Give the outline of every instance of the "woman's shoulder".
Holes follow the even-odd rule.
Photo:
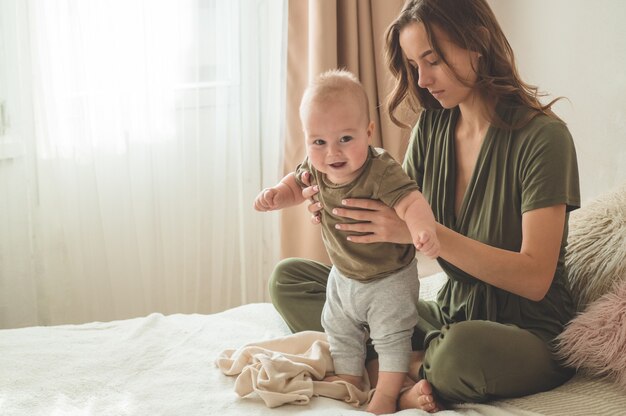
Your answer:
[[[566,123],[554,115],[544,114],[525,106],[518,105],[505,108],[499,107],[498,114],[506,125],[510,126],[507,135],[511,136],[519,145],[524,146],[546,142],[554,142],[559,143],[564,141],[571,142],[572,138]]]
[[[567,126],[561,119],[550,115],[534,113],[532,118],[522,126],[509,131],[501,130],[498,134],[502,140],[498,140],[499,145],[506,149],[510,157],[519,161],[519,166],[535,166],[539,160],[550,161],[558,165],[560,161],[576,159],[575,143]],[[534,110],[519,110],[525,112]]]
[[[563,143],[564,142],[572,142],[572,137],[566,123],[556,117],[543,114],[539,114],[532,118],[525,126],[520,129],[520,136],[532,142],[538,143],[549,142]]]
[[[523,105],[512,105],[504,106],[497,108],[498,115],[502,118],[503,122],[515,130],[526,133],[537,132],[547,129],[567,131],[567,127],[565,123],[555,115],[550,115],[539,112],[536,110]]]

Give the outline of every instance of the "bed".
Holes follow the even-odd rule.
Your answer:
[[[0,334],[0,414],[5,415],[256,415],[358,415],[367,413],[343,402],[315,396],[308,405],[287,405],[271,409],[255,394],[241,398],[233,391],[235,378],[225,376],[215,365],[215,360],[223,350],[254,342],[288,335],[289,331],[270,303],[256,303],[242,306],[212,315],[178,314],[166,316],[155,314],[140,318],[109,322],[2,330]],[[463,405],[441,414],[480,415],[609,415],[626,414],[626,395],[611,381],[578,375],[565,385],[552,391],[532,396],[477,405]],[[422,280],[423,296],[430,297],[446,276],[436,274]],[[418,415],[426,413],[416,410],[400,412],[403,415]]]
[[[258,303],[245,305],[211,315],[187,314],[162,315],[157,313],[144,317],[119,321],[0,330],[0,415],[183,415],[187,416],[204,415],[365,415],[364,408],[356,408],[344,402],[322,397],[314,397],[305,405],[290,404],[269,409],[255,392],[240,398],[234,391],[236,377],[224,375],[216,365],[216,360],[224,350],[241,347],[247,344],[289,335],[289,331],[271,304]],[[615,374],[626,374],[621,366],[608,376],[591,377],[588,371],[581,371],[566,384],[554,390],[525,397],[480,404],[466,404],[444,411],[441,415],[626,415],[626,388],[615,380]],[[626,241],[626,203],[624,198],[616,206],[618,211],[603,209],[603,215],[611,220],[610,232],[617,235],[618,250],[622,252],[611,254],[622,256]],[[422,297],[432,298],[446,277],[441,272],[421,279]],[[618,328],[613,321],[612,331],[626,331],[626,312],[622,312]],[[574,227],[571,234],[586,238],[591,234],[588,230]],[[405,416],[427,414],[417,410],[398,412]],[[616,271],[623,274],[625,261],[621,261]],[[604,222],[602,238],[609,232]],[[596,240],[590,247],[601,248]],[[615,246],[615,236],[607,244]],[[599,266],[590,264],[597,272]],[[621,192],[626,196],[626,185]]]

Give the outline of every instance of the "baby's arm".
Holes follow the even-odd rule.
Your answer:
[[[421,193],[417,191],[413,191],[398,202],[394,208],[399,217],[406,222],[412,237],[413,242],[416,248],[430,258],[434,258],[438,257],[440,249],[440,244],[436,234],[436,224],[434,216],[429,205]]]
[[[302,203],[305,199],[302,195],[301,189],[296,181],[294,173],[290,173],[281,180],[276,186],[262,190],[255,200],[254,207],[257,211],[268,211],[281,209]]]

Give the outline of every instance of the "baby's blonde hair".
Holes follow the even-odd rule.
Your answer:
[[[358,101],[365,116],[366,121],[369,123],[370,119],[369,112],[369,101],[364,88],[355,75],[349,71],[342,69],[333,69],[322,73],[311,82],[305,91],[302,98],[299,111],[301,120],[304,120],[305,113],[312,102],[323,102],[336,99],[339,95],[348,94]]]

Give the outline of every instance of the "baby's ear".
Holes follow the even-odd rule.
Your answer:
[[[370,138],[371,140],[374,131],[375,125],[376,124],[372,121],[371,120],[368,126],[367,131],[368,138]]]

